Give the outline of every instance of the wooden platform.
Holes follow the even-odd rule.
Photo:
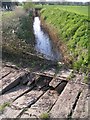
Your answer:
[[[37,72],[31,73],[25,69],[16,69],[15,66],[3,66],[2,71],[1,69],[0,84],[0,89],[1,93],[0,98],[0,119],[3,118],[39,118],[42,114],[47,113],[49,114],[50,118],[85,118],[89,117],[89,111],[88,104],[90,96],[88,90],[88,85],[80,83],[80,82],[71,81],[67,81],[67,79],[71,73],[71,70],[61,70],[57,75],[54,70],[49,70],[42,72],[43,73]]]

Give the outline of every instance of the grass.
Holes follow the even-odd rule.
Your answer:
[[[88,9],[89,6],[80,6],[66,5],[44,5],[45,8],[55,8],[59,10],[63,10],[74,13],[81,15],[83,15],[88,16],[88,11],[89,7]]]
[[[42,113],[40,116],[40,118],[45,120],[49,119],[49,114],[47,113]]]
[[[10,103],[8,102],[6,102],[1,105],[0,106],[0,112],[2,112],[6,109],[5,108],[10,106]]]
[[[66,53],[70,56],[68,58],[70,62],[71,60],[73,64],[73,68],[78,70],[82,69],[83,72],[86,72],[89,66],[88,55],[88,48],[90,47],[88,43],[89,43],[88,34],[89,36],[90,30],[89,28],[88,30],[88,23],[90,23],[90,21],[88,17],[87,16],[86,12],[83,13],[84,10],[87,9],[87,6],[62,6],[56,5],[58,6],[44,6],[44,7],[41,11],[41,15],[42,17],[46,22],[49,26],[53,26],[57,31],[58,36],[61,42],[63,42],[66,46],[67,50],[64,52]],[[76,10],[76,8],[81,8],[80,10]],[[78,14],[75,13],[79,12],[78,13]]]

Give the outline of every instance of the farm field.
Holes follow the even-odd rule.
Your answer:
[[[61,10],[63,10],[74,13],[82,15],[88,16],[88,12],[89,6],[80,6],[66,5],[44,5],[44,7],[51,8],[57,8]]]

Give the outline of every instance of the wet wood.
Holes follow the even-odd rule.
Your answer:
[[[67,118],[71,111],[74,104],[79,93],[81,88],[80,85],[72,83],[73,84],[68,83],[67,84],[63,91],[59,97],[56,103],[53,107],[51,111],[50,112],[51,118]]]
[[[56,91],[52,90],[48,90],[37,102],[33,105],[32,105],[30,109],[27,109],[29,110],[24,113],[26,114],[30,114],[28,115],[32,117],[33,116],[37,116],[38,118],[41,114],[49,112],[49,111],[52,107],[56,101],[58,97],[58,93]]]

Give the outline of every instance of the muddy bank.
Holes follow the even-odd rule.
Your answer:
[[[49,35],[53,42],[56,46],[59,51],[62,55],[62,61],[67,64],[71,62],[70,59],[70,57],[67,53],[67,47],[63,41],[62,43],[62,39],[61,41],[58,35],[58,30],[50,24],[45,21],[45,18],[42,17],[42,14],[40,17],[42,29],[43,27],[45,31],[48,32]]]

